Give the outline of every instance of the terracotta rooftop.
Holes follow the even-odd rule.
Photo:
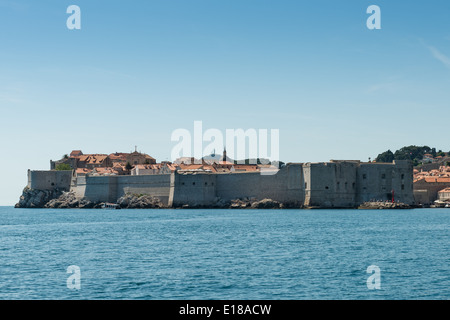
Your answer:
[[[450,183],[450,177],[424,177],[425,182],[430,183]]]
[[[70,153],[70,157],[74,158],[83,155],[82,151],[80,150],[74,150]]]
[[[77,174],[83,174],[90,173],[92,170],[84,168],[77,168],[76,171]]]
[[[109,155],[109,158],[114,161],[115,160],[120,160],[125,161],[128,154],[124,153],[113,153]]]
[[[258,165],[242,165],[236,164],[231,167],[235,169],[234,170],[238,171],[255,172],[260,171]]]
[[[100,164],[105,161],[108,156],[106,155],[83,155],[79,157],[79,159],[81,162],[85,162],[88,164]]]

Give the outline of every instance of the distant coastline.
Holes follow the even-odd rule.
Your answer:
[[[42,171],[28,170],[28,182],[15,208],[93,208],[98,209],[110,204],[125,209],[173,208],[238,209],[299,209],[333,208],[364,209],[402,209],[426,207],[444,207],[450,203],[450,193],[442,189],[450,185],[450,178],[445,178],[450,172],[450,167],[439,166],[439,162],[427,164],[433,168],[431,172],[418,171],[409,160],[395,160],[389,163],[385,162],[350,160],[334,160],[318,163],[271,163],[263,159],[236,161],[228,158],[225,149],[222,155],[213,154],[202,159],[180,158],[172,163],[167,161],[159,163],[152,157],[136,150],[130,153],[96,154],[85,154],[80,150],[75,150],[56,161],[50,161],[50,170]],[[447,160],[439,156],[439,161]]]

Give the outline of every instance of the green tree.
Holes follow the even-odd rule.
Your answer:
[[[434,149],[434,154],[436,154],[436,152],[434,148],[432,149],[430,147],[426,146],[418,147],[420,146],[407,146],[407,147],[400,148],[402,149],[396,151],[394,155],[395,156],[395,160],[412,160],[412,162],[415,158],[417,161],[421,161],[423,158],[424,154],[428,153],[432,153],[432,150]]]
[[[431,151],[431,153],[434,159],[437,155],[436,148],[432,148]]]
[[[390,163],[395,159],[394,154],[391,150],[387,150],[389,151],[384,152],[380,154],[379,154],[375,160],[377,162],[383,162]]]
[[[56,165],[55,170],[60,171],[68,171],[73,170],[71,166],[70,165],[65,163],[61,163],[61,164]]]
[[[128,162],[127,163],[125,168],[128,172],[129,171],[133,168],[131,164]]]

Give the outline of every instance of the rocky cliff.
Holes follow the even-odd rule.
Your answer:
[[[32,189],[25,187],[21,196],[20,197],[19,201],[15,206],[15,208],[44,208],[45,206],[50,200],[58,198],[62,193],[62,191],[58,189],[50,190],[40,190]]]

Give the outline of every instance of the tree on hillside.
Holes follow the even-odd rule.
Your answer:
[[[132,170],[133,167],[132,166],[130,163],[131,162],[127,162],[125,169],[128,171]]]
[[[417,146],[411,145],[413,146],[407,146],[402,148],[398,150],[393,153],[389,150],[383,153],[379,154],[375,161],[380,162],[391,162],[394,160],[411,160],[414,166],[421,164],[425,154],[430,154],[435,158],[438,154],[441,155],[443,154],[436,152],[436,148],[431,148],[428,146]]]
[[[384,152],[381,154],[379,154],[375,160],[377,162],[383,162],[390,163],[395,159],[394,155],[391,150],[387,150],[389,151]]]
[[[423,159],[424,155],[424,154],[428,153],[432,154],[434,148],[434,152],[436,154],[436,151],[434,147],[433,149],[427,146],[420,147],[418,146],[407,146],[409,147],[404,147],[399,150],[396,151],[394,155],[395,156],[395,160],[418,160],[418,161]]]
[[[431,150],[431,154],[433,157],[434,159],[437,155],[436,148],[432,148]]]

